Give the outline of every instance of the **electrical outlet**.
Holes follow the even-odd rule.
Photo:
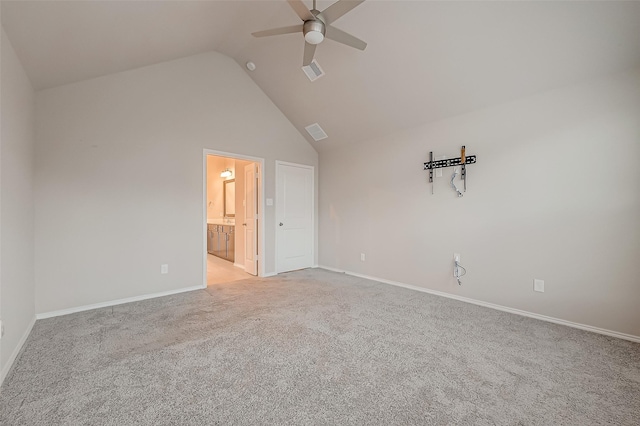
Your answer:
[[[534,279],[534,291],[539,292],[544,292],[544,280],[536,279]]]
[[[161,267],[161,274],[168,274],[169,270],[169,265],[167,264],[162,264]]]
[[[361,261],[363,261],[364,262],[366,258],[365,254],[363,253],[361,253],[360,256]]]
[[[460,262],[460,254],[458,253],[454,253],[454,261],[459,262]]]

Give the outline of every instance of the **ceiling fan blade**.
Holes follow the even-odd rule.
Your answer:
[[[338,1],[321,12],[318,16],[327,26],[344,15],[363,2],[365,0],[340,0]]]
[[[271,29],[252,33],[253,37],[262,37],[269,36],[286,34],[299,32],[303,32],[303,25],[297,25],[295,26],[291,26]]]
[[[354,36],[343,31],[333,26],[327,25],[326,30],[325,37],[338,42],[355,48],[361,50],[365,50],[367,43],[359,39]]]
[[[315,17],[302,1],[303,0],[288,0],[288,2],[292,8],[296,13],[303,21],[313,20],[317,19]]]
[[[304,54],[303,65],[304,66],[310,65],[314,57],[315,50],[317,45],[305,42]]]

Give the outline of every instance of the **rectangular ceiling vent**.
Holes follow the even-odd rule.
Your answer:
[[[322,140],[328,138],[328,136],[318,123],[313,124],[306,127],[305,128],[310,135],[316,141]]]
[[[309,66],[303,66],[302,69],[310,80],[312,82],[325,75],[325,73],[324,72],[315,59],[313,59]]]

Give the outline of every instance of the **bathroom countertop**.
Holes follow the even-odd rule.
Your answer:
[[[224,219],[208,219],[207,222],[207,224],[219,225],[226,225],[235,226],[235,222],[234,220]]]

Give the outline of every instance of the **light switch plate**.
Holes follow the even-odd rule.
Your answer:
[[[544,280],[536,279],[534,279],[534,291],[539,292],[544,292]]]
[[[273,206],[273,199],[271,198],[267,198],[266,201],[266,205],[269,206]]]
[[[161,267],[161,274],[168,274],[168,266],[170,265],[166,264],[162,264]]]

